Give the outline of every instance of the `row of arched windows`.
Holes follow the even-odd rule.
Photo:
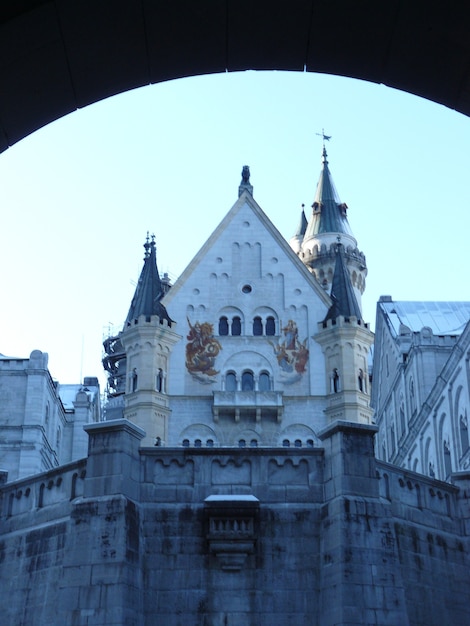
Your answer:
[[[270,374],[265,371],[260,372],[256,377],[251,370],[246,370],[242,372],[241,376],[233,371],[227,372],[225,376],[225,391],[270,391],[272,388],[272,383]]]
[[[236,315],[230,318],[224,315],[219,318],[218,332],[219,336],[238,336],[242,335],[242,321],[240,317]],[[268,316],[265,321],[261,316],[256,316],[252,322],[252,336],[274,336],[276,333],[276,324],[274,316]]]
[[[304,442],[300,439],[295,439],[292,443],[289,439],[285,439],[281,442],[283,447],[293,447],[300,448],[304,446],[308,448],[314,448],[314,443],[313,439],[308,439]],[[211,448],[216,445],[213,439],[207,439],[204,443],[199,437],[193,441],[192,445],[196,448],[206,447]],[[258,447],[259,443],[257,439],[254,438],[249,441],[245,439],[240,439],[238,442],[238,448],[244,448],[249,447],[254,448]],[[191,441],[186,437],[182,442],[182,447],[191,447]]]

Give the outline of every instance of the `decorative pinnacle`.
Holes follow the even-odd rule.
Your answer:
[[[326,135],[324,131],[324,129],[323,128],[321,133],[316,133],[317,136],[321,136],[322,137],[323,145],[323,150],[322,155],[323,159],[323,163],[328,163],[327,160],[327,154],[325,144],[325,142],[330,140],[333,136]]]
[[[150,255],[150,249],[156,245],[155,242],[155,236],[153,233],[150,238],[149,231],[147,231],[146,238],[146,240],[143,246],[145,250],[144,260],[148,258]]]

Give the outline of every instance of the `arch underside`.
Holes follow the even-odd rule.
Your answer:
[[[229,0],[219,0],[162,2],[153,0],[24,0],[2,4],[0,14],[0,152],[37,129],[77,109],[130,89],[181,77],[252,69],[304,71],[341,75],[383,84],[424,97],[468,115],[470,110],[470,4],[462,2],[447,3],[435,0],[389,0],[385,3],[374,0],[295,0],[260,0],[243,4]]]

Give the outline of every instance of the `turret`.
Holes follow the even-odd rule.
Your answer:
[[[169,360],[173,346],[180,338],[174,330],[175,324],[171,319],[161,301],[168,285],[161,282],[156,261],[156,249],[154,236],[150,242],[148,236],[144,246],[145,250],[144,265],[129,310],[123,329],[118,337],[122,355],[120,362],[124,378],[120,380],[120,390],[124,392],[124,417],[135,423],[145,430],[146,436],[142,441],[142,446],[163,445],[167,439],[168,421],[171,412],[167,395]]]
[[[336,247],[339,236],[343,247],[343,255],[345,264],[348,269],[359,307],[361,307],[361,297],[365,287],[365,280],[367,273],[366,260],[364,254],[358,250],[357,243],[349,224],[347,215],[348,206],[340,200],[332,179],[328,164],[326,148],[323,144],[322,167],[312,207],[312,212],[302,239],[297,235],[292,238],[290,244],[293,249],[310,269],[315,277],[327,292],[331,292],[332,283],[336,260]],[[324,140],[329,138],[323,135]]]
[[[335,265],[331,290],[332,304],[324,320],[318,324],[319,331],[314,338],[321,345],[325,358],[325,369],[328,405],[325,411],[330,422],[338,420],[371,424],[373,412],[370,406],[370,383],[368,373],[368,365],[370,350],[375,338],[368,325],[363,321],[361,311],[351,281],[350,273],[346,264],[346,256],[342,244],[338,242],[334,247]]]

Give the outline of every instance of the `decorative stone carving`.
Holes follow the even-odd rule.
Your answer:
[[[222,570],[227,571],[240,571],[249,555],[254,552],[257,538],[257,522],[259,514],[259,500],[251,495],[213,495],[205,499],[204,506],[209,553],[217,558]]]

